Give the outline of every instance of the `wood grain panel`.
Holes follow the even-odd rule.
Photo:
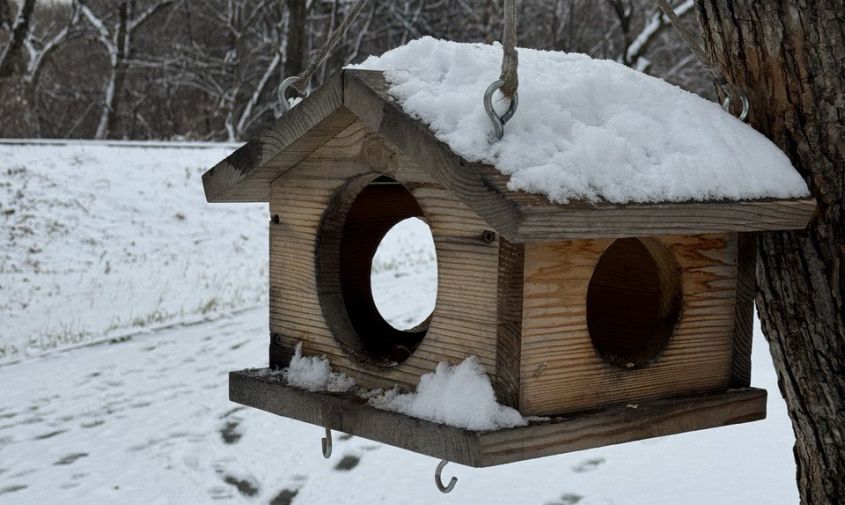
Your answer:
[[[665,349],[655,361],[639,369],[626,370],[609,364],[600,357],[591,343],[586,316],[586,295],[595,264],[612,240],[570,240],[525,246],[525,289],[524,293],[520,411],[525,415],[541,415],[556,414],[624,402],[635,403],[639,401],[687,393],[724,390],[730,386],[736,280],[737,239],[735,234],[710,235],[657,237],[673,254],[682,270],[682,295],[681,316]]]
[[[270,281],[271,285],[270,329],[274,335],[272,352],[277,362],[288,358],[297,342],[302,341],[305,354],[324,354],[336,370],[346,373],[368,388],[389,388],[395,385],[408,389],[416,385],[421,374],[431,372],[439,361],[457,363],[474,353],[495,381],[497,376],[497,287],[499,271],[499,243],[483,243],[481,235],[488,225],[430,176],[426,170],[390,149],[370,130],[357,121],[273,182],[270,212],[279,216],[279,223],[271,225]],[[341,188],[353,181],[376,176],[375,171],[399,181],[410,191],[421,207],[434,237],[438,266],[438,289],[436,306],[425,337],[411,358],[396,366],[386,367],[363,362],[335,339],[320,300],[316,278],[316,245],[324,211]],[[328,316],[346,317],[334,312]]]

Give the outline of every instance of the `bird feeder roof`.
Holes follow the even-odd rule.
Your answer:
[[[620,202],[595,193],[589,197],[556,199],[548,192],[523,190],[514,180],[525,176],[517,172],[509,174],[496,161],[480,156],[461,156],[466,147],[456,146],[454,140],[424,120],[400,98],[386,76],[396,75],[389,70],[345,69],[294,107],[275,123],[204,174],[203,185],[209,202],[264,202],[269,200],[271,182],[358,120],[382,137],[391,148],[415,161],[507,239],[518,243],[570,238],[586,238],[722,232],[744,232],[804,228],[814,212],[816,202],[809,197],[806,187],[786,190],[786,196],[721,197],[717,192],[704,200]],[[506,128],[506,141],[510,131],[520,128],[517,117]],[[682,167],[693,172],[696,167]]]

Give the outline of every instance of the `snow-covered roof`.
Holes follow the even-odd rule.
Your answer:
[[[520,242],[554,239],[804,228],[816,207],[804,182],[784,154],[765,137],[710,102],[667,83],[610,61],[595,60],[582,55],[520,49],[520,104],[501,141],[492,141],[492,126],[483,110],[482,96],[487,86],[498,77],[501,49],[498,45],[462,44],[423,38],[344,70],[288,112],[271,127],[203,175],[208,201],[268,201],[270,182],[358,120],[385,139],[389,147],[419,163],[508,240]]]
[[[720,106],[666,82],[609,60],[597,60],[582,54],[519,49],[519,107],[500,142],[490,141],[491,124],[481,105],[484,91],[498,77],[502,55],[501,45],[455,43],[425,36],[377,57],[371,57],[355,68],[383,71],[390,86],[389,93],[397,99],[405,112],[427,124],[438,138],[466,160],[487,163],[510,177],[508,188],[546,195],[552,202],[587,201],[621,203],[669,202],[808,197],[807,187],[786,156],[762,134],[723,111]]]

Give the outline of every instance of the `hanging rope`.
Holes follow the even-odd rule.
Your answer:
[[[517,39],[517,19],[516,0],[505,0],[504,5],[504,22],[502,43],[503,49],[503,57],[499,79],[503,81],[501,91],[506,98],[511,98],[516,94],[518,86],[518,76],[517,72],[518,62],[518,54],[516,49]]]
[[[739,98],[742,107],[738,117],[742,122],[747,119],[751,107],[746,93],[731,83],[727,81],[718,69],[718,65],[713,61],[699,42],[699,37],[684,25],[667,0],[657,0],[657,4],[660,9],[670,20],[673,27],[683,41],[705,69],[713,76],[714,85],[722,89],[725,95],[722,105],[724,110],[731,113],[731,106],[733,98]]]
[[[357,0],[341,23],[335,29],[329,36],[324,44],[315,57],[300,74],[284,79],[280,85],[277,92],[280,104],[283,112],[286,112],[291,108],[285,96],[287,89],[293,87],[301,97],[307,96],[307,90],[311,79],[317,70],[334,50],[339,43],[345,36],[350,26],[354,20],[367,6],[372,0]]]
[[[503,12],[504,18],[502,43],[503,49],[503,57],[499,79],[493,82],[484,93],[483,102],[485,110],[493,124],[495,140],[502,140],[504,133],[504,126],[514,115],[518,106],[518,97],[517,93],[518,85],[518,56],[516,48],[517,40],[517,21],[516,0],[504,0],[504,8]],[[492,97],[496,90],[500,90],[505,97],[511,101],[506,113],[499,115],[492,106]]]

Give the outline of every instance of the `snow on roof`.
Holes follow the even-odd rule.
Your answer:
[[[794,198],[808,196],[807,187],[786,156],[763,135],[722,110],[720,106],[663,81],[608,60],[596,60],[584,55],[519,48],[519,107],[500,142],[491,141],[492,126],[482,107],[482,95],[489,84],[498,78],[502,53],[500,45],[454,43],[425,37],[370,59],[353,68],[384,71],[392,95],[398,100],[406,113],[427,123],[438,138],[467,160],[485,162],[511,177],[508,188],[546,195],[552,202],[563,203],[575,200],[606,201],[615,203]],[[494,104],[501,112],[508,103],[494,98]]]

